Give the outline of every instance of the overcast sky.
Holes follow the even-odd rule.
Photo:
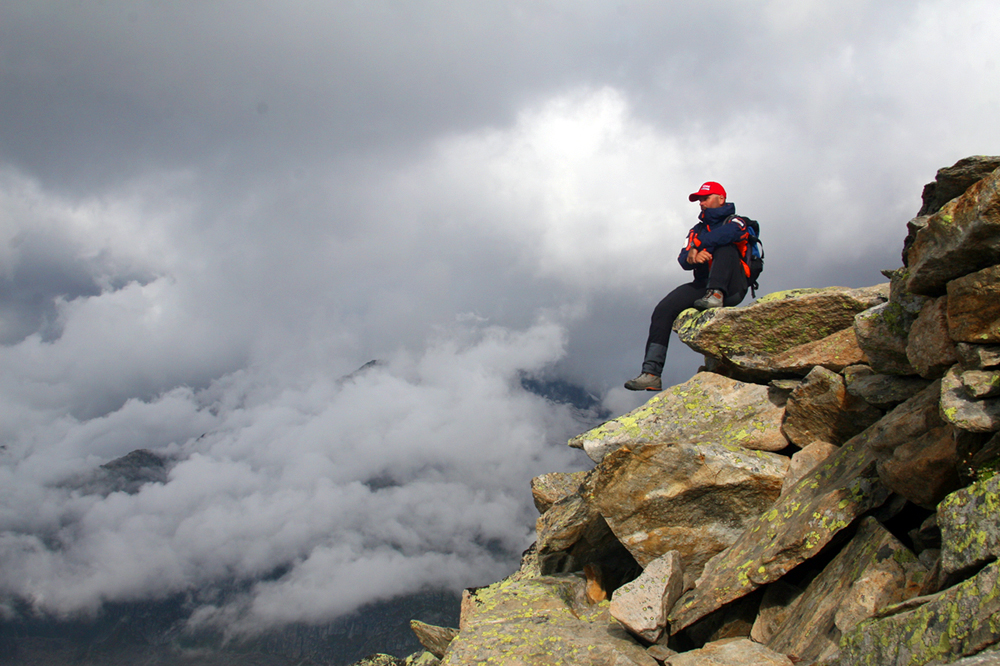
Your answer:
[[[254,586],[234,604],[200,609],[196,620],[252,628],[296,620],[322,622],[368,601],[439,585],[456,590],[506,575],[532,536],[531,476],[588,466],[583,455],[564,446],[586,419],[521,389],[521,376],[561,379],[586,387],[614,414],[642,404],[620,384],[638,373],[651,309],[684,275],[674,260],[698,208],[686,199],[706,179],[722,182],[739,211],[760,220],[767,259],[761,290],[881,283],[880,269],[899,267],[905,228],[936,170],[971,154],[1000,154],[999,6],[989,0],[700,0],[696,2],[284,0],[0,0],[0,562],[0,612],[16,595],[51,613],[93,612],[103,600],[151,598],[287,569],[283,576]],[[79,482],[99,466],[140,447],[172,459],[169,479],[133,495],[89,493]],[[701,359],[674,341],[664,379],[670,384],[687,380]],[[385,363],[346,383],[337,380],[373,358]]]

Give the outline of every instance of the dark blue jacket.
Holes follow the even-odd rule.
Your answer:
[[[687,243],[678,256],[679,265],[685,270],[693,270],[695,279],[707,278],[710,270],[710,263],[702,264],[688,264],[687,259],[688,252],[693,248],[713,253],[717,247],[733,244],[739,248],[741,257],[745,256],[748,231],[745,223],[740,217],[733,217],[727,221],[727,219],[736,214],[735,204],[727,203],[717,208],[704,209],[699,216],[699,222],[689,231]]]

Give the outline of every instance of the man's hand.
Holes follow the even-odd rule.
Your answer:
[[[702,264],[710,262],[713,255],[706,250],[698,250],[693,248],[688,252],[687,259],[688,264]]]

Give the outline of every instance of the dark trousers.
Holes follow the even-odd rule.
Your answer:
[[[683,310],[693,307],[694,302],[704,296],[708,290],[720,290],[725,294],[724,305],[730,307],[737,305],[744,299],[749,288],[738,250],[733,244],[716,248],[708,278],[703,278],[678,286],[660,301],[653,311],[642,371],[650,374],[661,375],[665,360],[668,343],[674,320]]]

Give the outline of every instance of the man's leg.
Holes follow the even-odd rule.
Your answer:
[[[749,288],[738,248],[734,245],[728,245],[717,248],[714,252],[710,274],[705,295],[694,303],[695,307],[702,309],[725,306],[730,307],[737,305],[744,299]]]
[[[653,311],[642,369],[643,373],[659,377],[662,373],[673,322],[680,312],[691,307],[693,303],[705,290],[705,284],[702,280],[682,285],[676,288],[660,301]]]

